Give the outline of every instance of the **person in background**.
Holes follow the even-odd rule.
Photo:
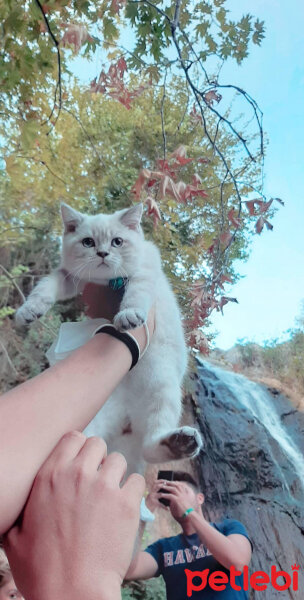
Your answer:
[[[0,549],[0,600],[23,600],[21,593],[17,590],[10,568],[7,558],[3,550]]]
[[[165,581],[168,600],[185,600],[187,596],[187,589],[192,591],[191,596],[198,600],[217,600],[219,593],[222,600],[247,600],[247,593],[243,588],[243,575],[236,576],[235,581],[240,590],[234,590],[230,583],[229,578],[231,566],[240,572],[251,562],[252,544],[245,527],[238,521],[233,519],[224,519],[219,522],[208,522],[202,511],[204,495],[191,475],[185,472],[177,471],[173,473],[173,481],[156,480],[146,500],[146,506],[152,513],[159,507],[165,507],[159,502],[162,498],[170,501],[167,508],[182,530],[180,534],[158,540],[143,550],[136,553],[126,574],[125,580],[148,579],[162,575]],[[217,590],[210,587],[208,578],[215,571],[222,573],[222,584],[226,589]],[[193,571],[206,574],[201,576],[191,576]],[[145,525],[140,525],[141,538]],[[136,544],[139,545],[140,535]]]

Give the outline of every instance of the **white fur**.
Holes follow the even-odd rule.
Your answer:
[[[109,451],[121,451],[128,461],[128,473],[136,471],[143,472],[145,462],[159,462],[197,455],[202,445],[202,441],[197,431],[189,427],[178,427],[181,414],[181,384],[187,368],[187,351],[181,321],[181,313],[170,285],[162,269],[160,254],[157,248],[152,242],[145,240],[140,224],[142,209],[140,205],[108,215],[86,216],[66,205],[62,205],[62,216],[65,228],[60,269],[40,281],[16,316],[17,324],[23,325],[45,313],[55,301],[74,296],[82,290],[86,282],[90,281],[106,285],[111,278],[122,276],[129,279],[118,313],[113,322],[120,329],[128,329],[141,324],[146,320],[150,307],[155,303],[155,331],[147,351],[140,361],[125,377],[84,432],[89,435],[99,435],[107,441]],[[86,238],[92,238],[96,245],[85,249],[81,241]],[[113,247],[110,242],[115,238],[120,238],[124,241],[121,247]],[[126,425],[131,425],[132,433],[121,433]],[[107,252],[108,256],[100,257],[96,252]]]

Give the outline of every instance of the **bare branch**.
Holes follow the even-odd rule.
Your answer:
[[[166,136],[164,118],[164,104],[166,96],[166,87],[167,69],[166,69],[164,78],[163,87],[163,92],[161,104],[161,123],[162,127],[163,145],[163,153],[164,161],[166,158],[166,152],[167,148],[166,141]]]
[[[12,284],[18,292],[19,293],[23,303],[24,301],[25,303],[25,297],[22,291],[19,286],[11,275],[2,264],[0,264],[0,268],[1,268],[3,272],[6,277]]]
[[[59,43],[52,31],[48,20],[41,4],[40,0],[35,0],[36,4],[41,12],[49,34],[53,42],[57,52],[58,77],[55,89],[54,102],[52,110],[47,120],[44,124],[48,121],[50,121],[55,110],[57,103],[57,94],[59,91],[59,106],[57,115],[53,124],[54,127],[59,117],[62,106],[62,88],[61,65],[61,57],[59,47]]]

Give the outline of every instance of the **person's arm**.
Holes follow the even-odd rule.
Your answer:
[[[87,438],[79,432],[71,432],[61,439],[36,476],[29,498],[17,525],[12,528],[4,538],[4,544],[16,584],[26,600],[121,600],[121,585],[131,558],[138,523],[140,503],[145,483],[142,475],[134,474],[121,486],[127,467],[125,458],[119,453],[106,454],[106,443],[97,437]]]
[[[185,517],[187,521],[196,531],[201,541],[219,563],[228,569],[233,565],[238,570],[242,570],[244,566],[249,565],[251,558],[251,546],[249,541],[244,535],[235,533],[226,536],[220,532],[207,522],[202,513],[193,510]],[[170,500],[170,506],[173,502],[181,517],[189,507],[189,499],[185,492],[183,482],[169,481],[165,483],[168,493],[162,492],[159,496]]]
[[[249,565],[251,558],[251,546],[249,541],[243,534],[233,534],[226,536],[220,532],[207,522],[203,515],[193,511],[186,517],[194,527],[201,541],[208,549],[219,563],[228,569],[233,565],[238,571],[242,571],[245,565]]]
[[[145,522],[140,521],[136,546],[133,554],[133,558],[125,577],[126,580],[139,579],[148,579],[155,576],[158,570],[158,564],[154,557],[148,552],[140,550],[142,540],[145,528]],[[147,508],[153,513],[159,508],[163,509],[168,511],[170,509],[159,502],[160,492],[159,494],[160,483],[156,480],[153,484],[150,491],[145,500]]]
[[[41,374],[3,395],[0,400],[0,533],[4,533],[14,522],[23,508],[34,479],[41,465],[61,437],[70,430],[83,430],[99,410],[130,368],[132,358],[129,350],[124,343],[106,334],[97,334],[94,338],[67,358],[61,361]],[[146,343],[146,335],[143,327],[132,330],[142,350]],[[154,332],[154,312],[150,311],[148,322],[150,333]]]

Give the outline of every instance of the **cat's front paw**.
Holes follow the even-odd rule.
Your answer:
[[[144,310],[137,308],[131,309],[133,308],[129,308],[121,311],[116,315],[113,322],[115,327],[120,330],[126,330],[138,327],[142,325],[147,319],[147,315]]]
[[[15,318],[16,327],[21,329],[28,326],[31,323],[46,313],[52,305],[52,301],[40,299],[36,298],[26,302],[16,311]]]

